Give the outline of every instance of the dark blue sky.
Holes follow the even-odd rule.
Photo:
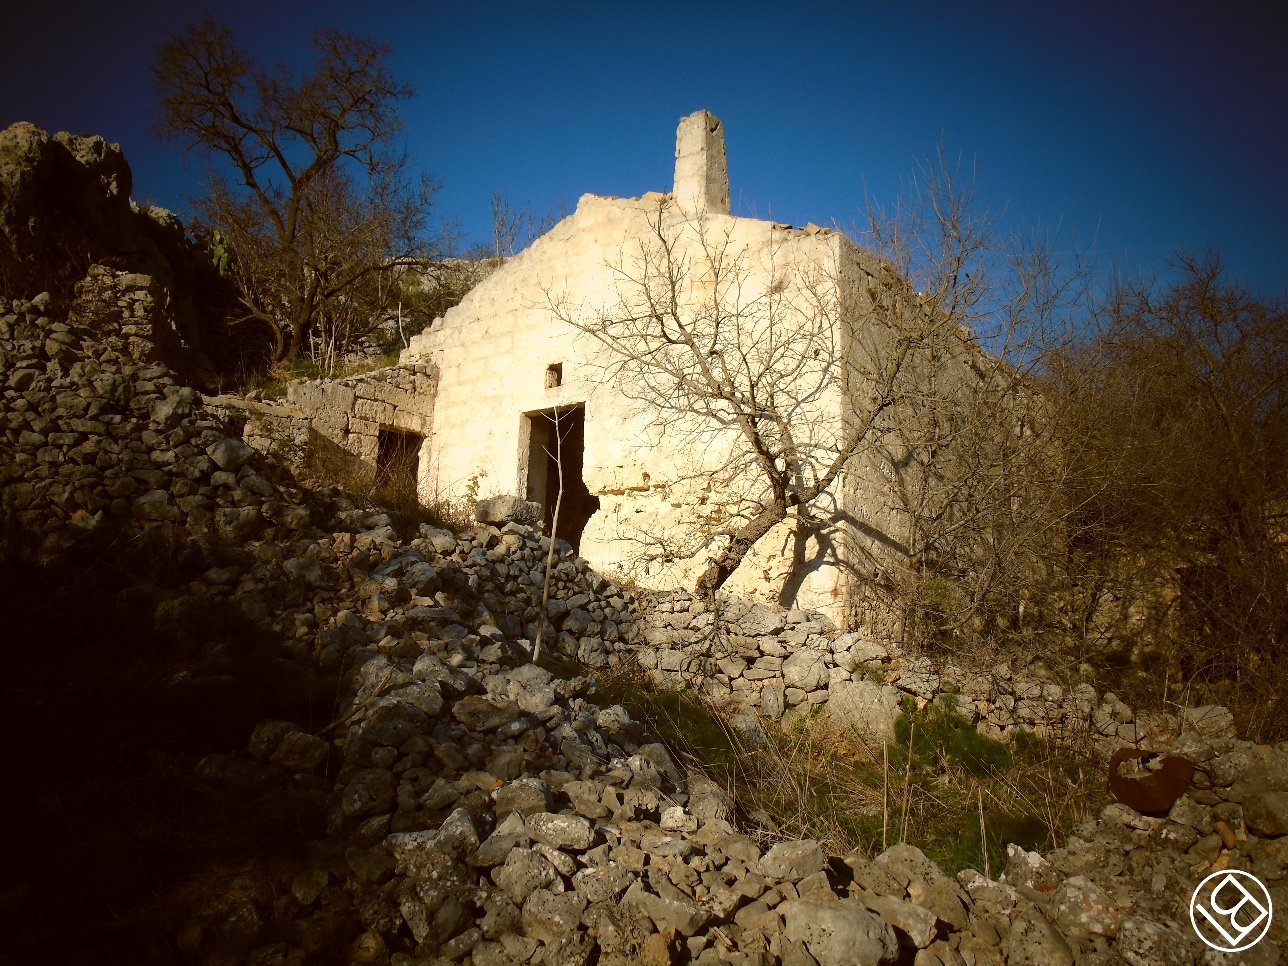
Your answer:
[[[48,3],[0,12],[0,125],[24,118],[52,130],[100,133],[122,144],[135,172],[135,197],[180,210],[195,178],[173,148],[156,144],[148,130],[151,101],[148,68],[156,42],[209,9],[262,58],[303,62],[312,28],[332,25],[377,36],[395,46],[397,67],[419,91],[405,111],[410,149],[418,163],[443,181],[439,208],[477,239],[487,231],[489,191],[502,187],[539,209],[586,192],[628,195],[669,187],[677,118],[703,106],[725,121],[733,200],[743,211],[797,224],[858,219],[865,192],[889,199],[916,158],[933,152],[942,135],[951,151],[978,162],[981,194],[1010,219],[1063,224],[1119,268],[1162,272],[1176,248],[1219,247],[1234,275],[1266,293],[1288,290],[1288,18],[1267,4],[1126,2],[1032,3],[573,3],[289,2],[225,0],[216,6],[175,2]]]

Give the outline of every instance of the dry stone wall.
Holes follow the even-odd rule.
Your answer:
[[[1100,693],[1090,684],[1063,685],[1029,676],[1005,663],[977,670],[937,664],[892,642],[871,640],[855,632],[840,633],[823,612],[786,609],[735,598],[721,601],[721,635],[712,635],[713,616],[700,598],[681,593],[652,595],[642,618],[643,640],[629,650],[658,687],[696,690],[716,706],[785,721],[812,709],[825,709],[837,723],[889,736],[906,698],[922,706],[932,702],[968,717],[985,736],[1010,741],[1019,731],[1055,741],[1091,739],[1106,756],[1121,745],[1148,748],[1192,732],[1234,736],[1234,721],[1228,710],[1218,706],[1198,706],[1176,714],[1147,715],[1140,718],[1113,692]]]
[[[196,532],[245,531],[252,515],[257,524],[284,507],[273,484],[245,467],[241,441],[228,440],[221,424],[201,409],[200,396],[155,359],[152,337],[159,293],[152,277],[93,267],[64,319],[56,318],[47,294],[28,301],[0,301],[0,363],[4,376],[3,414],[5,433],[0,440],[0,470],[6,519],[27,539],[39,539],[42,552],[53,556],[113,519],[133,531],[159,523],[186,525]],[[236,498],[221,506],[215,497],[235,492]]]

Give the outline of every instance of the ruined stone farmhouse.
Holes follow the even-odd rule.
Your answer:
[[[723,125],[715,116],[700,110],[681,120],[677,134],[673,191],[628,198],[582,195],[575,211],[502,266],[408,345],[397,367],[340,383],[312,383],[292,389],[290,407],[307,415],[313,431],[337,442],[368,465],[413,464],[421,500],[460,503],[507,495],[533,503],[549,527],[559,492],[563,492],[558,532],[598,570],[655,587],[690,586],[713,550],[700,536],[747,501],[737,471],[737,434],[696,413],[664,412],[620,378],[610,353],[591,335],[596,321],[620,318],[643,288],[640,265],[663,242],[684,268],[687,297],[709,306],[717,299],[762,308],[733,314],[743,353],[808,338],[816,347],[786,379],[799,379],[805,390],[783,380],[773,389],[814,438],[803,442],[823,455],[844,432],[854,394],[867,392],[848,363],[859,353],[880,353],[886,336],[864,322],[862,308],[874,261],[839,232],[813,225],[801,229],[731,212]],[[726,589],[738,595],[824,611],[844,625],[857,574],[899,542],[888,534],[897,524],[879,497],[884,481],[876,463],[858,457],[828,494],[809,509],[809,523],[792,518],[762,538]],[[715,259],[732,268],[724,283],[710,282]]]

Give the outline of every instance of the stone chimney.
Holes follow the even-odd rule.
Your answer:
[[[677,130],[675,170],[673,196],[682,208],[688,211],[704,210],[722,214],[730,214],[730,195],[723,126],[720,120],[706,110],[700,110],[681,119]]]

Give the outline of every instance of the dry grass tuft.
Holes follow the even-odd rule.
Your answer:
[[[1005,845],[1012,841],[1028,849],[1055,849],[1075,826],[1098,811],[1108,801],[1102,770],[1088,744],[1060,744],[1028,737],[1008,746],[979,735],[966,718],[931,705],[919,711],[908,705],[889,741],[835,725],[824,713],[801,716],[781,730],[772,729],[758,742],[739,737],[724,714],[684,692],[656,690],[639,672],[626,668],[604,681],[604,702],[620,702],[692,767],[698,767],[720,782],[738,803],[743,821],[769,836],[816,838],[831,855],[859,849],[870,855],[903,840],[919,847],[947,872],[986,866],[979,821],[982,810],[988,848],[987,865],[996,873],[1005,863]]]

